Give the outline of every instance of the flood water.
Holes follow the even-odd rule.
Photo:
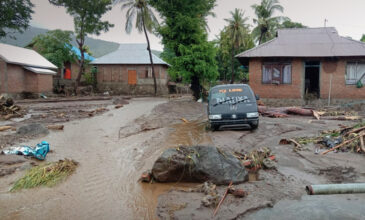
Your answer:
[[[46,137],[34,140],[27,144],[34,145],[44,140],[49,142],[53,153],[47,154],[47,161],[55,161],[59,159],[68,158],[74,159],[80,163],[75,173],[64,182],[52,188],[42,188],[26,190],[16,193],[8,193],[5,184],[1,184],[0,195],[0,219],[24,218],[29,219],[48,219],[52,218],[67,219],[156,219],[155,211],[159,195],[173,188],[192,188],[194,184],[173,183],[167,184],[155,183],[151,184],[138,182],[140,175],[145,171],[152,168],[153,163],[165,149],[182,145],[208,144],[212,142],[205,132],[205,123],[197,121],[177,124],[168,127],[140,133],[119,140],[118,135],[119,128],[144,115],[148,115],[155,106],[164,102],[166,100],[146,99],[137,99],[121,109],[110,111],[103,115],[84,120],[66,123],[64,131],[52,133]],[[7,180],[9,185],[12,180]]]

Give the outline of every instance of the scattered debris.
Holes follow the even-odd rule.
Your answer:
[[[247,196],[247,192],[246,192],[242,189],[238,189],[232,186],[231,186],[228,191],[228,193],[233,195],[234,196],[239,198],[243,198],[243,197]]]
[[[151,171],[149,170],[144,172],[143,172],[139,180],[137,181],[145,182],[149,183],[153,180]]]
[[[185,123],[188,123],[189,121],[187,119],[183,118],[180,119]]]
[[[8,120],[15,117],[23,117],[24,113],[25,112],[21,112],[21,108],[19,106],[15,105],[13,99],[9,98],[5,99],[3,96],[0,96],[0,118],[3,118],[4,120]]]
[[[64,129],[64,125],[48,125],[47,128],[51,130],[63,130]]]
[[[208,181],[209,182],[205,182],[199,187],[198,188],[197,192],[202,192],[206,195],[202,198],[201,203],[206,207],[216,207],[219,202],[220,197],[216,188],[216,185]]]
[[[293,151],[299,151],[303,149],[303,146],[295,140],[293,139],[281,139],[279,142],[280,145],[287,145],[292,143],[294,144],[294,148]]]
[[[276,155],[271,155],[271,151],[269,148],[263,147],[265,148],[261,148],[254,150],[247,154],[243,154],[238,152],[234,152],[235,157],[236,157],[241,160],[242,160],[242,164],[246,167],[259,169],[264,166],[264,167],[270,169],[268,164],[268,167],[265,167],[264,163],[265,158],[266,159],[272,161],[273,164],[276,157],[274,156]]]
[[[75,160],[64,159],[57,162],[45,163],[41,165],[32,168],[26,173],[24,177],[16,181],[10,191],[12,192],[24,189],[32,188],[42,186],[52,187],[69,176],[75,171],[78,164]]]
[[[152,174],[154,179],[159,182],[177,182],[181,181],[186,182],[204,182],[208,180],[215,184],[226,184],[232,181],[234,183],[241,183],[248,180],[248,176],[247,172],[239,159],[238,159],[231,154],[218,148],[209,146],[196,146],[190,147],[180,146],[182,147],[167,149],[163,153],[155,162],[152,169]]]
[[[123,107],[123,104],[117,104],[116,106],[115,104],[115,109],[118,109]]]
[[[46,156],[49,151],[49,143],[45,141],[42,141],[42,142],[38,144],[33,148],[34,147],[25,146],[15,147],[5,150],[2,151],[2,153],[7,154],[22,155],[35,157],[35,158],[40,160],[44,160]]]

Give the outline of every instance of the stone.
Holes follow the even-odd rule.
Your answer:
[[[17,130],[17,134],[19,135],[36,136],[41,135],[45,135],[49,134],[49,130],[44,126],[40,124],[36,123],[32,123],[32,124],[25,125],[21,127]]]
[[[234,185],[248,180],[248,174],[240,160],[235,157],[230,153],[215,147],[209,146],[199,146],[187,147],[183,146],[178,148],[167,149],[155,162],[152,169],[152,177],[158,182],[202,182],[209,181],[218,185],[227,185],[232,181]]]

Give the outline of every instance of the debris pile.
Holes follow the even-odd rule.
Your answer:
[[[303,149],[303,145],[311,143],[315,144],[317,147],[326,148],[328,149],[321,154],[323,155],[329,152],[342,150],[340,151],[346,152],[348,151],[360,153],[365,153],[365,146],[364,142],[365,130],[365,123],[360,123],[353,126],[348,127],[344,126],[339,129],[333,130],[323,131],[320,136],[316,137],[301,137],[290,139],[281,139],[279,143],[281,145],[289,144],[293,143],[295,146],[294,151]]]
[[[227,184],[231,182],[236,183],[241,183],[248,180],[248,174],[241,162],[241,161],[229,153],[216,147],[208,146],[195,146],[191,147],[181,146],[182,147],[167,149],[155,162],[152,169],[152,175],[154,179],[159,182],[202,182],[209,181],[218,185]]]
[[[2,96],[0,96],[0,118],[5,119],[3,120],[8,120],[12,118],[19,117],[23,117],[23,112],[21,112],[21,108],[19,106],[15,105],[13,99],[9,98],[7,98],[7,99]]]
[[[46,186],[50,187],[55,185],[69,176],[75,171],[78,164],[79,163],[73,160],[65,159],[63,160],[59,160],[58,162],[54,162],[42,164],[31,169],[25,174],[25,176],[15,182],[11,190],[12,191],[16,191],[22,189],[32,188],[40,186]]]
[[[234,152],[235,157],[236,157],[241,160],[242,160],[243,165],[248,168],[259,169],[263,167],[263,168],[268,169],[272,169],[276,168],[276,165],[274,161],[276,156],[271,154],[271,150],[268,148],[264,147],[262,148],[256,149],[250,152],[251,153],[246,153]]]

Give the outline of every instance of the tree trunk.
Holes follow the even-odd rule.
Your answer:
[[[261,32],[259,40],[259,46],[261,44],[263,36],[263,33]]]
[[[150,46],[150,42],[148,36],[145,25],[144,17],[144,13],[142,8],[142,19],[143,27],[145,35],[147,42],[147,51],[148,49],[151,64],[153,80],[154,80],[154,94],[156,97],[157,93],[157,84],[155,74],[154,65],[153,61],[152,54]]]
[[[231,67],[231,71],[232,71],[231,75],[231,79],[230,84],[233,84],[234,82],[234,77],[235,79],[234,73],[235,75],[234,66],[234,47],[232,47],[232,54]]]
[[[85,58],[84,57],[84,52],[83,45],[84,39],[81,39],[79,43],[78,44],[81,55],[81,57],[79,65],[79,70],[75,83],[74,91],[77,96],[78,91],[78,88],[80,84],[82,74],[84,70],[84,62]]]
[[[201,88],[200,82],[198,77],[194,75],[193,77],[192,75],[191,84],[191,88],[193,92],[193,95],[196,101],[197,100],[200,98]]]

